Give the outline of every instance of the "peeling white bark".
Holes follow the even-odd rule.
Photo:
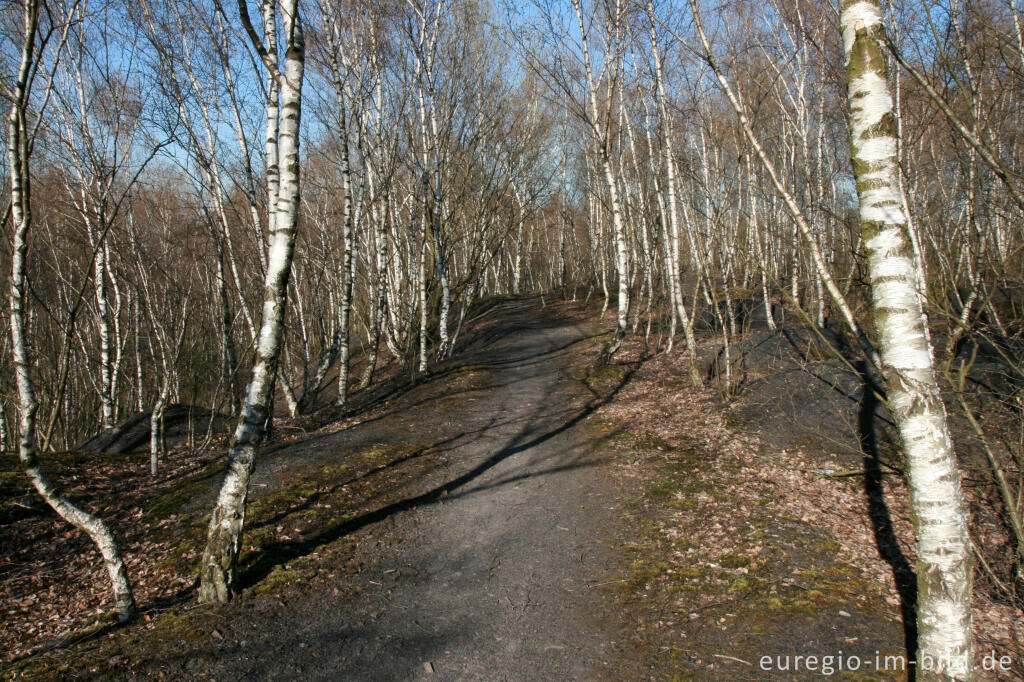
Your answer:
[[[268,159],[272,146],[276,151],[274,164],[268,163],[268,182],[278,186],[269,210],[270,242],[268,249],[261,325],[256,344],[256,357],[245,401],[229,455],[227,471],[210,522],[207,543],[201,563],[200,600],[221,602],[229,600],[237,590],[236,563],[240,549],[248,484],[255,463],[256,447],[262,435],[268,413],[274,377],[280,355],[285,307],[296,234],[299,203],[299,137],[305,49],[301,19],[298,13],[298,0],[281,0],[279,6],[286,39],[284,72],[277,71],[275,23],[276,4],[269,2],[265,4],[266,45],[257,44],[271,80],[280,91],[280,117],[276,101],[268,102],[268,118],[278,118],[278,130],[273,146],[268,133]],[[248,25],[248,17],[243,15],[242,22]],[[276,172],[276,183],[270,176]],[[273,47],[273,58],[268,54]]]
[[[918,274],[898,182],[896,126],[893,102],[887,81],[882,8],[877,0],[842,2],[840,20],[846,57],[852,158],[860,203],[861,230],[868,257],[874,310],[888,397],[900,432],[906,456],[917,547],[918,600],[918,680],[967,680],[972,678],[971,601],[972,575],[966,511],[963,501],[959,473],[946,422],[946,414],[932,366],[932,356],[918,288]]]
[[[625,336],[630,302],[629,281],[629,259],[617,179],[610,155],[611,134],[609,122],[601,123],[602,116],[597,101],[597,83],[594,77],[581,0],[572,0],[581,36],[584,67],[587,79],[587,87],[591,124],[595,138],[595,144],[611,204],[613,235],[615,242],[615,264],[618,278],[617,319],[614,343],[606,352],[609,356],[617,350]],[[606,56],[613,64],[615,71],[612,82],[617,78],[620,58],[618,40],[618,27],[621,9],[617,1],[614,12],[615,36],[614,53]]]
[[[650,22],[650,33],[655,69],[655,76],[662,130],[662,154],[666,168],[671,247],[666,251],[669,255],[669,263],[667,267],[669,271],[668,283],[671,289],[671,298],[675,308],[675,314],[682,323],[687,345],[690,378],[695,387],[699,387],[703,384],[698,365],[696,351],[697,346],[694,331],[694,322],[686,308],[682,290],[680,271],[680,231],[676,173],[671,120],[668,113],[667,98],[664,83],[663,69],[657,37],[657,27],[652,0],[647,1],[647,11]]]

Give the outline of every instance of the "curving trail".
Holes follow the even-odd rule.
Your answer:
[[[580,680],[621,677],[623,666],[615,614],[608,613],[600,586],[614,579],[616,563],[609,546],[619,512],[607,464],[601,461],[594,437],[581,425],[595,398],[569,371],[584,361],[585,330],[530,300],[500,303],[460,359],[473,365],[472,385],[434,395],[412,392],[375,422],[317,440],[315,446],[323,456],[346,451],[358,440],[426,438],[437,464],[409,481],[401,495],[354,522],[349,534],[358,544],[359,571],[290,595],[267,610],[265,598],[247,599],[229,607],[215,652],[169,665],[190,676],[371,680]],[[272,466],[263,480],[284,476]]]

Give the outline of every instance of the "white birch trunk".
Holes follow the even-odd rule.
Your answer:
[[[425,372],[427,368],[428,324],[426,273],[426,238],[424,234],[420,239],[420,245],[417,257],[418,264],[417,271],[417,279],[419,310],[419,348],[418,371]],[[427,227],[423,225],[424,232]]]
[[[101,419],[103,428],[111,428],[114,423],[114,412],[111,387],[110,318],[107,289],[107,284],[106,250],[93,243],[96,255],[93,262],[94,268],[94,281],[97,310],[97,323],[100,341],[100,385]],[[94,240],[90,224],[89,229],[90,241]]]
[[[819,249],[812,230],[802,210],[789,190],[785,186],[775,165],[768,156],[755,133],[742,103],[719,66],[712,50],[700,17],[700,11],[696,0],[689,0],[699,37],[704,50],[703,56],[713,71],[738,119],[741,127],[795,223],[794,231],[802,235],[814,265],[834,303],[841,313],[847,325],[858,341],[865,354],[876,367],[880,362],[878,355],[854,316],[853,311],[831,274]],[[799,264],[799,260],[794,260],[793,285],[797,284],[796,270]],[[798,302],[798,290],[794,287],[793,298]]]
[[[163,430],[163,419],[165,411],[169,389],[169,380],[165,377],[160,394],[151,414],[150,421],[150,473],[152,477],[158,475],[159,457],[161,449]]]
[[[652,0],[647,1],[647,12],[651,23],[650,30],[657,93],[662,126],[663,155],[666,168],[669,220],[671,228],[671,248],[666,251],[670,254],[670,271],[669,282],[676,315],[682,323],[687,344],[687,354],[691,381],[696,388],[703,384],[699,369],[696,354],[696,342],[693,323],[686,308],[681,285],[679,268],[680,260],[680,236],[677,185],[671,123],[668,113],[667,98],[664,86],[662,62],[657,39],[657,28]]]
[[[619,347],[625,337],[630,300],[629,284],[630,280],[628,256],[618,185],[610,154],[611,135],[608,121],[602,126],[596,91],[597,86],[593,74],[585,25],[582,10],[582,0],[572,0],[580,30],[587,84],[588,98],[592,128],[595,135],[595,144],[609,195],[612,214],[613,235],[615,242],[616,268],[618,272],[617,323],[613,344],[604,352],[610,357]],[[608,56],[613,60],[617,76],[619,53]],[[615,22],[619,21],[619,7],[616,5]],[[617,41],[613,49],[620,50]]]
[[[382,207],[378,210],[376,206],[374,172],[369,169],[368,178],[371,205],[375,208],[368,214],[373,222],[375,271],[370,281],[375,284],[375,290],[372,286],[371,307],[371,332],[369,336],[369,355],[364,372],[359,383],[359,388],[364,389],[370,385],[377,364],[382,327],[386,313],[388,302],[387,264],[386,262],[387,242],[384,230],[384,225],[388,212]]]
[[[344,200],[343,207],[343,230],[344,252],[342,268],[342,291],[339,328],[340,334],[340,358],[337,388],[336,404],[340,406],[345,404],[347,399],[350,368],[350,323],[355,275],[356,258],[353,189],[350,164],[347,113],[340,81],[336,86],[338,94],[340,137]]]
[[[37,492],[59,516],[89,536],[101,553],[112,584],[117,615],[122,622],[129,620],[136,612],[133,594],[119,546],[109,528],[102,519],[79,508],[62,496],[43,471],[37,458],[36,441],[36,417],[38,406],[33,380],[26,319],[28,238],[32,221],[30,194],[31,179],[29,161],[32,146],[28,121],[29,92],[36,58],[36,36],[40,6],[38,2],[28,0],[24,7],[24,28],[20,67],[14,91],[6,93],[12,103],[7,117],[8,131],[7,150],[10,176],[11,198],[10,216],[12,225],[11,278],[9,297],[12,346],[20,421],[18,439],[19,460],[26,475]]]
[[[966,680],[972,678],[971,599],[972,575],[966,510],[963,502],[960,477],[947,426],[945,410],[936,381],[919,293],[915,261],[898,184],[896,126],[893,102],[888,86],[882,9],[879,0],[843,0],[840,19],[847,65],[852,160],[860,206],[861,230],[868,257],[875,320],[880,342],[882,366],[888,395],[905,449],[917,548],[918,680]]]
[[[248,484],[255,463],[256,447],[261,437],[268,414],[272,385],[280,354],[287,290],[294,250],[299,204],[299,139],[305,48],[301,19],[298,14],[298,0],[281,0],[280,6],[286,39],[285,66],[283,74],[276,70],[276,42],[271,39],[267,41],[274,49],[274,59],[262,54],[272,81],[279,86],[281,112],[276,142],[276,168],[279,187],[269,208],[270,242],[268,247],[262,318],[256,345],[256,357],[245,401],[229,455],[227,470],[210,522],[206,547],[202,558],[199,594],[201,601],[228,601],[237,590],[236,563],[240,551]],[[277,117],[277,101],[268,103],[268,117]],[[264,20],[268,28],[274,22]],[[272,171],[268,164],[268,177]],[[271,146],[268,134],[268,151]]]

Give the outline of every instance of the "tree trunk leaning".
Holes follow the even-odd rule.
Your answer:
[[[947,425],[946,413],[936,380],[919,292],[915,261],[897,179],[896,114],[888,85],[882,8],[879,0],[842,0],[840,21],[846,57],[852,159],[860,207],[861,232],[868,257],[874,315],[886,388],[905,451],[917,549],[917,680],[967,680],[972,678],[971,600],[972,578],[966,510],[962,499],[961,481]]]

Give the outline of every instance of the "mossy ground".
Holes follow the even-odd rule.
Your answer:
[[[652,448],[647,434],[633,435],[621,427],[611,446],[619,448],[626,457],[649,467],[641,493],[630,498],[628,541],[620,545],[628,576],[616,588],[617,596],[639,615],[638,646],[647,651],[653,667],[669,679],[731,679],[731,675],[763,672],[732,659],[758,665],[761,657],[802,653],[791,646],[795,636],[817,641],[814,630],[830,633],[838,624],[851,633],[869,630],[875,618],[893,628],[884,610],[863,609],[866,595],[871,603],[885,604],[885,594],[840,557],[838,541],[796,520],[771,516],[772,499],[766,498],[754,509],[730,492],[728,467],[716,467],[713,459],[684,448],[671,448],[667,457],[663,446]],[[744,530],[721,537],[709,546],[700,542],[701,527],[725,522]],[[836,641],[854,651],[861,636],[852,634]],[[884,674],[866,677],[844,673],[848,679],[891,679]],[[717,511],[707,514],[708,505],[714,505]],[[826,646],[820,653],[836,653]],[[728,519],[718,515],[728,509]]]
[[[721,452],[711,443],[687,437],[685,425],[677,431],[663,427],[651,413],[653,407],[671,413],[651,381],[638,388],[615,411],[600,412],[590,420],[590,429],[604,436],[603,445],[621,466],[626,529],[615,544],[622,558],[622,578],[608,586],[609,598],[625,605],[631,617],[624,623],[624,637],[631,639],[657,679],[773,679],[773,674],[758,667],[763,656],[836,653],[840,650],[867,658],[878,648],[885,653],[900,653],[903,629],[887,608],[884,590],[843,558],[840,543],[828,533],[781,511],[769,484],[754,490],[747,485],[761,452]],[[837,671],[839,679],[905,679],[905,673]],[[624,368],[614,364],[578,377],[592,387],[602,385],[591,378]],[[644,369],[636,371],[644,383]],[[776,679],[793,679],[781,673]]]

